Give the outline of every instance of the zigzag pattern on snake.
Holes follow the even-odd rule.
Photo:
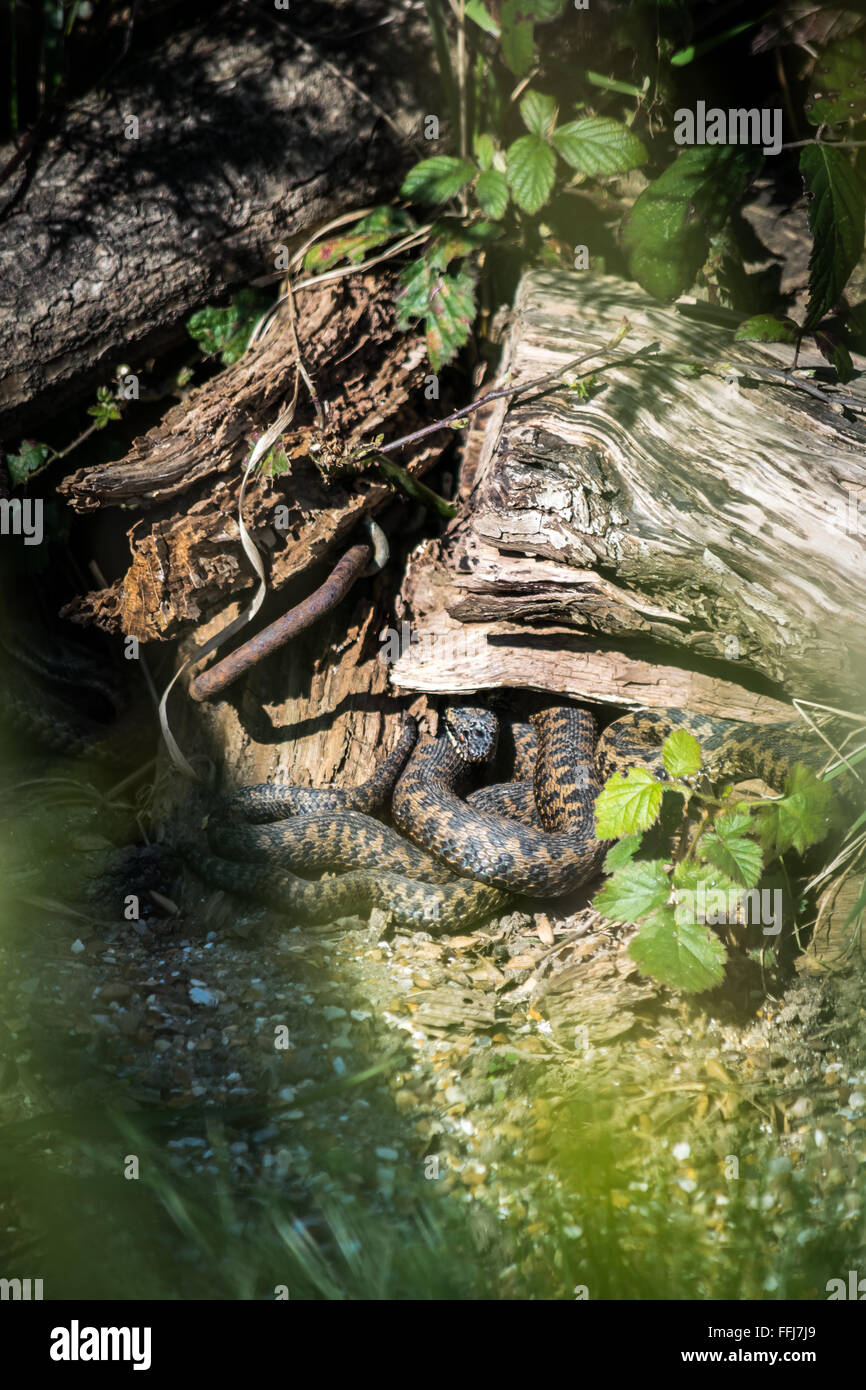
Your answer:
[[[549,706],[511,729],[515,780],[464,795],[479,772],[495,755],[499,731],[496,715],[482,707],[446,710],[440,735],[416,740],[415,722],[407,721],[396,748],[369,782],[351,789],[255,786],[223,799],[208,823],[209,852],[188,842],[179,847],[191,866],[216,885],[266,903],[301,920],[325,922],[378,907],[400,925],[452,931],[505,908],[515,893],[543,899],[565,895],[597,875],[607,846],[594,837],[594,803],[601,786],[610,774],[639,765],[662,777],[661,742],[673,728],[687,728],[699,741],[712,777],[758,776],[780,790],[795,760],[819,769],[825,761],[824,751],[796,725],[759,727],[692,715],[678,708],[626,716],[611,724],[596,743],[596,724],[590,713],[573,707]],[[369,813],[382,807],[395,782],[391,808],[394,821],[413,844]],[[339,876],[312,883],[289,869],[310,873],[326,869],[342,871]]]

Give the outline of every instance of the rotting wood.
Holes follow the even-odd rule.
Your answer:
[[[399,24],[377,25],[389,12],[382,0],[309,0],[300,12],[224,4],[138,58],[135,49],[103,87],[70,104],[57,131],[34,150],[0,191],[0,437],[8,441],[38,429],[48,412],[86,398],[124,362],[138,373],[146,360],[185,338],[184,321],[192,310],[273,271],[276,246],[294,246],[336,214],[387,198],[414,157],[411,140],[425,108],[419,92],[432,80],[422,18],[408,13]],[[136,37],[146,32],[147,14],[142,14]],[[0,149],[0,168],[13,152]]]
[[[767,705],[743,687],[757,675],[794,694],[859,698],[866,664],[866,547],[863,527],[849,525],[866,489],[866,420],[767,380],[749,389],[668,365],[616,366],[597,377],[604,390],[585,401],[565,384],[490,412],[481,443],[468,439],[473,466],[461,489],[462,515],[448,528],[441,547],[424,549],[410,564],[402,597],[417,641],[391,672],[398,688],[450,691],[489,686],[531,686],[618,703],[687,704],[698,710],[755,718]],[[734,342],[730,334],[689,321],[614,278],[542,271],[527,273],[518,290],[504,367],[514,381],[532,378],[609,339],[624,315],[632,326],[622,350],[655,343],[685,362],[736,361],[788,366],[790,350]],[[706,661],[727,662],[728,683],[677,669]],[[466,655],[457,657],[444,641],[445,619],[464,630]],[[629,669],[622,652],[653,656],[650,664]],[[844,389],[866,402],[865,388],[855,382]]]
[[[251,588],[255,579],[241,548],[236,501],[252,438],[267,427],[291,399],[295,369],[286,308],[262,343],[168,412],[160,424],[135,441],[126,458],[73,473],[59,489],[80,512],[111,506],[148,508],[128,532],[133,561],[126,572],[106,589],[84,595],[64,610],[67,617],[147,640],[167,640],[186,633],[216,606]],[[350,443],[386,430],[395,437],[418,425],[427,365],[422,333],[399,334],[394,327],[393,272],[362,274],[299,294],[297,332],[304,360],[327,407],[329,425]],[[376,475],[326,483],[308,456],[313,411],[302,386],[296,418],[283,438],[291,472],[276,478],[251,479],[246,492],[244,523],[269,556],[269,586],[277,591],[296,575],[308,571],[349,537],[363,516],[395,495]],[[425,471],[450,441],[446,434],[414,446],[406,465],[414,474]]]

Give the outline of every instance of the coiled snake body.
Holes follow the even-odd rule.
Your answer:
[[[466,794],[478,772],[495,757],[499,732],[498,718],[488,709],[464,707],[447,710],[439,736],[417,739],[414,722],[407,719],[396,747],[369,781],[356,789],[314,789],[262,785],[246,788],[223,800],[208,823],[209,853],[190,843],[179,846],[186,859],[205,879],[307,921],[325,921],[378,907],[401,925],[450,931],[505,908],[515,893],[535,898],[559,898],[595,877],[608,847],[595,836],[594,805],[600,788],[611,773],[639,765],[662,777],[661,744],[672,728],[686,728],[699,740],[711,777],[758,776],[780,790],[795,760],[820,768],[824,754],[797,726],[759,727],[695,716],[677,708],[629,715],[612,723],[597,742],[596,723],[588,711],[551,705],[511,728],[514,780]],[[406,839],[374,817],[393,789],[391,815]],[[338,870],[341,875],[312,883],[289,870]]]

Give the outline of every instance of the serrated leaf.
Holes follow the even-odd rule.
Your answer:
[[[444,273],[423,260],[408,266],[400,276],[403,288],[397,298],[397,326],[404,332],[417,319],[424,318],[429,359],[434,372],[450,361],[468,338],[475,315],[475,283],[471,271],[464,269],[454,274]]]
[[[735,333],[735,340],[790,343],[796,343],[799,329],[795,321],[787,317],[780,318],[770,314],[761,314],[752,317],[740,324]]]
[[[607,117],[585,117],[558,127],[551,138],[555,149],[569,165],[584,174],[596,176],[628,171],[645,163],[648,157],[645,147],[625,126]]]
[[[838,124],[848,120],[861,121],[866,117],[866,40],[860,35],[850,35],[833,43],[820,55],[812,76],[806,110],[807,118],[813,125]]]
[[[622,235],[631,274],[650,293],[660,299],[672,299],[690,287],[707,257],[710,237],[721,229],[739,198],[749,176],[760,161],[761,153],[749,148],[696,146],[682,151],[674,163],[637,198]]]
[[[17,454],[9,454],[6,461],[11,481],[14,487],[25,483],[31,475],[39,471],[45,464],[54,451],[46,444],[31,440],[23,440],[21,446],[21,451]]]
[[[759,826],[761,843],[769,855],[779,855],[792,848],[801,855],[810,845],[820,842],[829,831],[833,796],[832,787],[818,778],[812,770],[801,764],[796,764],[787,780],[785,796],[759,807],[756,813]]]
[[[492,167],[495,153],[495,144],[491,135],[485,133],[477,136],[474,141],[474,153],[480,169],[483,173]]]
[[[866,217],[866,201],[863,184],[843,150],[827,145],[807,145],[800,151],[800,170],[811,198],[808,204],[808,220],[813,242],[809,265],[809,299],[805,323],[807,329],[813,327],[838,301],[864,248],[864,221]]]
[[[439,155],[421,161],[408,171],[401,187],[401,196],[431,203],[446,202],[457,194],[472,180],[476,173],[475,166],[468,161],[453,156]]]
[[[320,273],[344,261],[350,264],[360,264],[368,252],[397,234],[407,232],[416,226],[413,218],[403,210],[384,206],[378,208],[357,223],[353,231],[343,236],[327,238],[311,247],[304,257],[304,269],[311,274]]]
[[[633,834],[622,838],[608,850],[603,863],[603,869],[605,873],[612,873],[631,861],[641,845],[643,836],[638,834]]]
[[[813,333],[813,339],[819,350],[825,358],[834,368],[840,381],[845,383],[851,380],[855,374],[852,360],[847,348],[833,333],[817,328]]]
[[[527,213],[534,214],[546,203],[555,182],[555,155],[550,146],[537,135],[526,135],[517,139],[508,149],[506,171],[508,182],[516,202]]]
[[[479,205],[484,213],[493,218],[498,219],[504,215],[508,204],[508,188],[505,176],[496,169],[488,169],[480,175],[475,188],[476,197]]]
[[[644,973],[675,989],[685,992],[701,992],[718,986],[723,980],[727,953],[723,944],[708,928],[700,924],[678,923],[671,910],[655,913],[642,927],[629,946],[629,954]]]
[[[439,222],[434,223],[431,229],[431,236],[424,254],[424,259],[431,267],[444,270],[453,259],[475,253],[484,242],[501,235],[501,229],[490,222],[484,221],[466,227]]]
[[[512,73],[519,77],[524,76],[532,66],[534,54],[534,33],[532,20],[526,17],[528,8],[524,0],[505,0],[500,13],[502,55],[505,63]]]
[[[548,135],[556,110],[556,103],[553,97],[530,89],[521,100],[519,109],[523,121],[530,133],[543,137]]]
[[[662,802],[663,788],[648,772],[635,766],[627,774],[617,773],[610,777],[598,797],[595,808],[597,835],[600,840],[613,839],[648,829],[657,819]]]
[[[268,306],[269,297],[260,291],[245,289],[238,292],[226,308],[207,307],[193,314],[186,322],[186,329],[204,356],[212,356],[219,353],[222,364],[226,366],[231,365],[239,359],[245,350],[255,323]]]
[[[633,923],[666,904],[670,895],[671,885],[661,861],[637,861],[629,863],[617,870],[594,898],[593,907],[605,916],[617,921]]]
[[[439,276],[431,289],[426,334],[428,354],[434,373],[455,356],[460,347],[465,344],[469,337],[476,310],[474,277],[465,269],[456,274]]]
[[[734,881],[748,888],[754,887],[759,881],[763,865],[763,853],[760,845],[753,840],[744,836],[710,833],[701,838],[700,847],[702,852],[708,860]]]
[[[702,758],[700,746],[697,740],[685,729],[676,729],[664,741],[662,749],[662,759],[667,773],[673,778],[686,778],[695,776],[700,770],[702,765]]]
[[[678,893],[696,893],[699,888],[727,893],[732,890],[739,891],[740,886],[722,870],[713,864],[690,861],[681,861],[674,866],[673,881]]]

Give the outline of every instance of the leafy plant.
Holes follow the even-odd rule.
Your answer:
[[[657,778],[643,768],[611,776],[596,803],[597,832],[600,839],[619,839],[606,855],[605,868],[611,876],[594,899],[594,906],[608,918],[640,926],[628,950],[643,972],[676,989],[694,993],[713,988],[722,982],[727,954],[724,942],[710,928],[714,923],[743,928],[755,920],[756,891],[770,865],[791,849],[800,854],[826,836],[833,793],[831,787],[803,765],[794,765],[782,798],[743,797],[728,786],[719,797],[706,790],[708,778],[699,744],[687,730],[676,730],[666,738],[661,751],[667,779]],[[665,801],[681,802],[676,852],[671,860],[653,855],[644,842],[648,832],[659,823]],[[781,924],[773,921],[774,935]]]
[[[653,5],[637,0],[611,26],[591,69],[580,67],[578,35],[590,19],[560,0],[466,0],[462,8],[426,0],[455,150],[422,160],[407,171],[401,195],[415,204],[438,206],[466,232],[483,220],[500,226],[503,250],[545,264],[568,264],[574,253],[555,225],[569,222],[560,195],[580,193],[606,208],[606,181],[649,168],[649,184],[619,199],[619,238],[628,273],[655,297],[669,301],[697,284],[746,312],[737,338],[790,344],[795,352],[808,334],[844,381],[853,373],[848,349],[866,340],[866,308],[845,303],[845,289],[863,249],[866,210],[859,124],[866,122],[866,46],[861,19],[846,15],[842,36],[817,52],[798,27],[757,16],[727,20],[707,6]],[[736,302],[746,283],[735,215],[766,158],[760,145],[698,145],[679,151],[673,140],[674,118],[683,101],[690,102],[705,65],[717,74],[720,53],[730,58],[745,44],[794,51],[797,64],[806,68],[808,92],[786,108],[785,121],[810,123],[816,134],[780,160],[799,170],[808,199],[811,249],[808,308],[801,324],[787,315],[783,301],[753,275],[748,291],[761,304]],[[403,273],[400,295],[400,327],[424,320],[434,370],[451,360],[467,339],[476,309],[476,291],[490,246],[480,241],[449,268],[435,262],[438,231],[433,230],[418,259]],[[770,93],[754,92],[754,109],[770,106]],[[599,268],[604,254],[593,249],[593,265]],[[456,44],[448,22],[462,31]]]
[[[231,365],[241,357],[247,346],[253,327],[268,305],[268,298],[259,291],[251,289],[243,289],[234,296],[229,305],[223,308],[206,307],[191,315],[186,324],[187,330],[204,356],[209,357],[218,355],[223,366]]]

